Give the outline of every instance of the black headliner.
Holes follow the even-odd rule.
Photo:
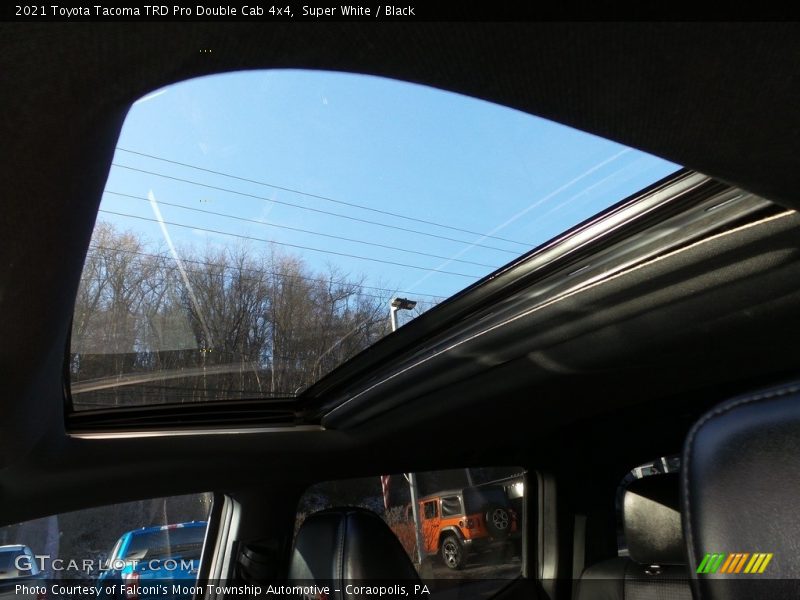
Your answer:
[[[123,482],[156,469],[172,474],[191,465],[184,476],[131,493],[144,495],[206,487],[215,472],[221,485],[237,485],[253,476],[246,469],[229,469],[231,462],[258,455],[277,477],[312,479],[319,474],[335,472],[337,460],[353,451],[363,452],[359,436],[327,431],[324,442],[309,442],[303,433],[204,442],[205,462],[197,465],[200,443],[149,441],[148,451],[134,441],[100,442],[74,441],[64,436],[61,371],[73,300],[83,260],[121,122],[130,103],[155,88],[194,76],[244,68],[315,68],[369,73],[409,80],[484,98],[562,122],[652,153],[790,205],[800,206],[797,195],[800,173],[800,29],[796,24],[445,24],[430,23],[220,24],[68,24],[2,24],[3,76],[1,129],[7,149],[1,166],[5,210],[0,225],[4,246],[0,274],[0,356],[4,385],[0,411],[0,468],[0,485],[8,498],[32,500],[4,514],[4,520],[49,512],[55,500],[42,495],[63,488],[59,509],[126,497],[121,489],[98,490],[92,501],[80,500],[81,487],[94,481]],[[437,465],[422,450],[394,452],[376,437],[386,423],[367,436],[367,448],[384,448],[386,461],[400,467],[405,459],[422,466],[459,466],[457,456],[442,454]],[[490,436],[494,454],[523,461],[537,446]],[[674,426],[640,443],[677,445],[690,416],[674,415]],[[524,398],[509,396],[503,407],[533,416]],[[315,467],[301,476],[290,468],[314,459]],[[350,470],[367,469],[377,461],[375,454]],[[493,454],[474,450],[468,456],[491,461]],[[429,439],[434,421],[419,430],[420,439]],[[597,407],[579,407],[577,415],[593,415]],[[577,394],[582,389],[579,377],[567,388]],[[543,394],[552,393],[553,382],[542,383]],[[129,469],[123,476],[111,455]],[[215,48],[211,56],[198,53],[205,46]],[[726,379],[719,364],[718,380]]]

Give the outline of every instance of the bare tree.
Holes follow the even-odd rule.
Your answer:
[[[88,382],[103,378],[146,374],[136,385],[114,386],[89,392],[81,401],[103,404],[130,404],[213,400],[219,398],[274,397],[289,395],[313,383],[337,366],[367,348],[389,331],[387,308],[390,296],[364,293],[364,277],[354,277],[330,265],[325,272],[313,272],[300,257],[276,249],[243,245],[231,248],[181,249],[177,256],[152,247],[137,234],[119,231],[109,223],[97,224],[76,302],[71,363],[73,383]]]

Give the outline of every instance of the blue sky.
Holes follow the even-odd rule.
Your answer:
[[[369,285],[399,290],[420,301],[449,296],[519,255],[677,169],[677,165],[527,114],[440,90],[385,79],[349,74],[299,71],[238,72],[193,80],[154,92],[132,105],[117,147],[252,180],[246,182],[117,149],[106,192],[100,209],[154,219],[151,203],[116,194],[145,198],[152,193],[166,222],[189,226],[165,225],[178,248],[234,245],[243,240],[201,230],[213,229],[317,250],[277,246],[301,257],[314,272],[332,264]],[[142,233],[156,246],[164,246],[162,231],[157,223],[103,213],[99,218]],[[236,220],[177,208],[163,202],[232,215],[257,222]],[[140,170],[234,191],[238,194],[148,174]],[[354,239],[350,242],[299,231],[295,229]],[[298,190],[303,195],[254,182]],[[367,245],[362,242],[393,246],[396,250]],[[404,216],[450,227],[407,220]],[[250,241],[252,248],[269,243]]]

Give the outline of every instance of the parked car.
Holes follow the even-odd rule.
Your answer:
[[[107,568],[103,570],[97,580],[97,588],[105,588],[114,583],[122,585],[121,598],[144,600],[157,597],[164,598],[164,593],[155,593],[157,589],[154,584],[169,582],[170,584],[184,582],[188,585],[194,583],[197,575],[207,524],[201,521],[173,524],[157,527],[146,527],[126,532],[119,538],[107,558]],[[169,594],[170,598],[192,597],[188,594]]]
[[[512,507],[501,485],[468,487],[443,491],[419,499],[419,517],[425,557],[440,557],[442,562],[451,569],[459,570],[464,567],[470,555],[501,552],[508,554],[519,552],[520,532],[520,517]],[[409,529],[413,537],[414,521],[410,505],[407,509],[405,522],[394,526],[399,538],[407,538]]]
[[[0,599],[14,599],[28,598],[40,600],[46,596],[41,581],[45,576],[34,559],[34,554],[29,546],[20,544],[0,546]],[[37,592],[20,594],[16,592],[16,586],[21,583],[25,583],[29,588],[37,588]]]

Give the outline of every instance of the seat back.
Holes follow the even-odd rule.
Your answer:
[[[701,418],[687,437],[683,458],[682,503],[685,516],[685,530],[696,598],[704,600],[738,600],[800,598],[800,555],[797,550],[800,537],[800,405],[800,384],[791,384],[734,399],[720,405]]]
[[[365,597],[363,593],[355,593],[348,584],[358,585],[374,582],[389,585],[405,582],[407,588],[420,582],[416,569],[402,546],[385,522],[375,513],[361,508],[345,507],[328,509],[310,515],[302,525],[296,537],[289,568],[289,583],[307,585],[318,584],[331,586],[329,597],[333,600],[348,600]],[[394,594],[383,595],[391,598]]]
[[[591,566],[585,570],[579,583],[577,596],[578,600],[691,600],[691,592],[679,507],[680,490],[678,474],[671,473],[643,478],[632,482],[624,492],[622,515],[629,556],[610,559]]]

